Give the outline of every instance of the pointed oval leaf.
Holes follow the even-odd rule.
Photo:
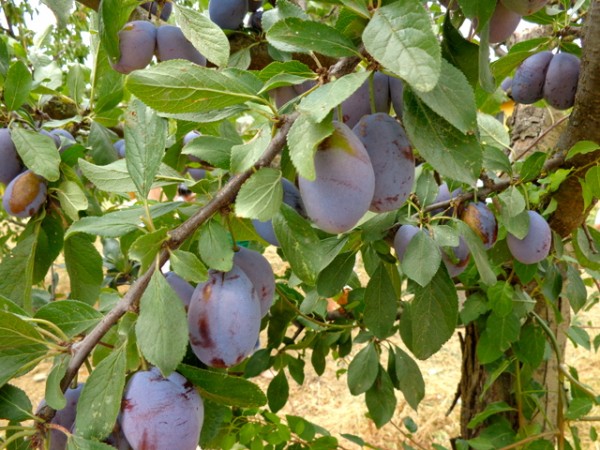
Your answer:
[[[270,220],[279,210],[282,201],[283,191],[281,180],[281,171],[271,168],[262,168],[251,176],[242,186],[236,198],[235,207],[237,216],[245,218],[256,219],[262,221]]]
[[[371,341],[369,344],[359,351],[349,364],[348,368],[347,381],[351,395],[359,395],[367,391],[374,384],[379,372],[379,358],[374,345]]]

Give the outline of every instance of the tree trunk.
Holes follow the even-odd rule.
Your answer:
[[[575,104],[567,125],[557,138],[557,146],[549,145],[549,136],[540,137],[541,124],[548,124],[547,118],[536,112],[528,126],[521,127],[522,122],[513,124],[513,130],[519,130],[520,137],[513,137],[513,144],[524,149],[533,143],[542,146],[537,150],[546,151],[549,147],[553,153],[564,156],[575,143],[581,140],[589,140],[600,143],[600,48],[600,0],[592,0],[584,28],[581,73]],[[549,305],[549,301],[540,296],[536,298],[535,312],[548,326],[555,338],[556,348],[551,357],[540,366],[533,377],[544,388],[544,395],[540,398],[539,409],[533,416],[530,423],[539,425],[541,432],[557,432],[560,441],[564,435],[563,430],[564,395],[559,366],[564,360],[566,333],[570,323],[570,308],[568,300],[560,297],[554,305]],[[490,375],[478,361],[475,352],[480,332],[474,323],[466,327],[462,345],[463,359],[462,374],[459,390],[462,401],[461,408],[461,437],[466,440],[477,436],[480,430],[467,428],[467,424],[492,401],[502,401],[514,406],[518,405],[514,393],[514,376],[504,374],[498,378],[481,398]],[[563,168],[573,168],[572,172],[553,196],[558,206],[550,221],[551,227],[557,237],[566,237],[583,224],[590,209],[584,207],[580,179],[584,177],[587,170],[600,162],[600,150],[569,159],[563,164]],[[525,425],[523,417],[509,416],[516,430],[521,425]],[[515,120],[524,108],[518,107]],[[521,154],[516,150],[515,155]]]

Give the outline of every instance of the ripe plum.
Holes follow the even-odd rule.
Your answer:
[[[455,277],[461,274],[467,267],[470,257],[470,251],[465,241],[461,236],[459,239],[459,245],[454,247],[445,248],[442,252],[442,259],[451,277]]]
[[[574,105],[576,92],[580,73],[580,60],[577,56],[567,53],[558,53],[553,57],[548,66],[543,89],[543,98],[553,107],[560,110],[568,109]]]
[[[173,6],[172,2],[166,2],[163,6],[160,15],[160,19],[167,22],[172,12]],[[157,15],[158,9],[158,2],[154,1],[150,2],[142,3],[141,7],[149,11],[152,15]]]
[[[156,46],[155,51],[158,61],[165,61],[175,59],[182,59],[187,60],[201,66],[206,66],[206,59],[184,35],[182,31],[179,27],[171,25],[163,25],[157,28],[156,35]]]
[[[369,156],[363,144],[348,126],[340,122],[334,121],[334,133],[319,145],[314,158],[316,177],[313,181],[299,177],[299,189],[308,217],[322,230],[332,233],[341,233],[352,229],[369,209],[375,188],[375,176]]]
[[[516,260],[524,264],[534,264],[542,260],[548,256],[551,247],[552,237],[551,231],[549,226],[545,219],[538,213],[534,211],[528,211],[529,219],[529,229],[527,234],[522,240],[509,233],[506,240],[510,252]]]
[[[188,315],[190,342],[193,351],[200,361],[211,367],[225,368],[238,364],[254,351],[254,347],[259,335],[261,316],[261,310],[259,298],[252,282],[241,268],[235,265],[230,272],[223,272],[211,270],[207,281],[198,285],[195,290],[190,303]]]
[[[234,30],[239,28],[242,24],[245,16],[249,9],[248,0],[209,0],[209,17],[214,23],[223,29],[227,29]]]
[[[171,373],[167,378],[163,377],[159,370],[154,367],[149,370],[136,372],[128,381],[124,394],[121,411],[121,422],[122,430],[128,442],[134,450],[161,450],[166,449],[189,450],[196,450],[204,417],[204,410],[203,401],[194,387],[189,381],[177,372]]]
[[[155,25],[148,21],[133,21],[126,24],[118,33],[119,38],[120,60],[112,67],[120,73],[127,74],[134,70],[145,68],[151,61],[155,51],[156,43],[156,29]]]
[[[411,145],[402,126],[387,113],[377,113],[363,116],[353,130],[363,144],[368,154],[372,164],[375,176],[375,186],[374,195],[369,210],[376,212],[383,212],[395,210],[402,206],[408,197],[412,189],[415,176],[415,163]]]
[[[484,248],[488,249],[492,247],[497,240],[498,226],[496,219],[492,211],[491,211],[484,202],[469,203],[462,213],[461,219],[481,238]]]
[[[45,202],[47,197],[47,189],[46,180],[29,170],[27,170],[14,178],[6,188],[3,199],[3,207],[8,214],[18,217],[24,218],[33,216]]]
[[[266,315],[274,301],[275,287],[275,279],[272,267],[266,258],[261,253],[240,246],[239,249],[234,255],[234,264],[243,270],[253,284],[259,298],[261,317]]]
[[[413,237],[418,233],[423,231],[418,227],[413,225],[407,224],[401,226],[397,231],[394,238],[394,243],[393,245],[396,252],[397,259],[402,262],[404,255],[409,244]]]
[[[508,9],[522,16],[530,15],[538,11],[544,7],[548,2],[548,0],[500,0],[501,3]]]
[[[512,88],[511,95],[514,101],[523,104],[532,104],[542,99],[544,92],[544,85],[548,68],[554,55],[549,51],[544,51],[535,54],[525,59],[517,69],[514,76],[511,87]]]
[[[372,113],[370,99],[370,93],[369,80],[366,80],[353,94],[342,103],[342,110],[343,122],[350,128],[354,127],[361,117]],[[389,113],[390,109],[390,96],[389,77],[381,72],[375,72],[373,80],[373,89],[375,104],[375,112],[380,112]]]
[[[59,128],[50,130],[50,134],[54,139],[60,152],[61,152],[71,147],[76,141],[72,134],[66,130]]]
[[[10,135],[10,131],[7,127],[0,129],[0,182],[7,185],[18,175],[20,174],[23,168],[16,149]]]
[[[113,145],[114,148],[120,158],[125,158],[126,152],[125,140],[123,139],[118,139]]]
[[[61,426],[67,430],[71,430],[75,422],[78,401],[84,385],[84,383],[79,383],[76,388],[68,388],[64,393],[66,401],[66,404],[64,408],[56,412],[50,423]],[[66,450],[68,435],[57,429],[51,429],[50,433],[49,450]],[[38,408],[38,411],[47,404],[43,399]]]
[[[489,23],[489,43],[497,43],[505,41],[509,37],[511,36],[516,29],[521,19],[521,15],[517,14],[517,13],[506,8],[502,3],[498,2]]]

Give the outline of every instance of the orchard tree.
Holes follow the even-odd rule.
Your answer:
[[[0,44],[0,183],[3,193],[0,281],[0,419],[5,419],[0,449],[140,449],[251,448],[335,448],[364,443],[360,436],[335,437],[308,418],[277,414],[287,402],[290,383],[303,384],[306,369],[322,374],[333,358],[347,360],[341,383],[366,403],[370,419],[379,428],[391,420],[399,397],[416,410],[427,387],[417,366],[461,330],[460,434],[444,448],[578,448],[577,420],[584,420],[599,398],[564,361],[567,335],[582,342],[590,337],[570,317],[598,301],[600,233],[587,223],[600,191],[600,0],[449,0],[212,1],[46,0],[56,17],[56,27],[36,37],[26,24],[38,11],[28,2],[4,1]],[[36,405],[11,382],[44,361],[52,362],[42,404]],[[289,267],[277,278],[262,253],[271,244]],[[276,374],[264,393],[251,379],[269,368]],[[536,26],[532,32],[522,32],[519,23]]]

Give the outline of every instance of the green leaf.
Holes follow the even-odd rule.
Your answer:
[[[271,131],[271,127],[268,123],[259,128],[251,140],[243,144],[235,145],[231,148],[231,171],[238,173],[248,170],[254,165],[263,154],[272,138]]]
[[[326,297],[331,297],[340,293],[352,275],[356,260],[356,252],[344,252],[335,257],[333,261],[319,273],[317,280],[317,290],[320,295]]]
[[[50,181],[56,181],[59,177],[60,156],[53,139],[40,133],[19,128],[15,128],[11,130],[11,137],[21,158],[27,167],[37,174]]]
[[[89,236],[79,235],[75,235],[65,241],[64,246],[64,255],[66,268],[69,275],[71,291],[70,297],[91,305],[97,301],[100,291],[103,279],[103,272],[102,257],[101,257]]]
[[[45,355],[47,350],[42,338],[36,329],[30,324],[11,313],[0,311],[0,387],[4,385],[9,380],[22,371],[30,363]],[[27,367],[30,370],[32,366]]]
[[[19,388],[6,383],[0,390],[0,419],[4,419],[12,421],[19,422],[32,419],[33,415],[31,402],[25,392]]]
[[[410,279],[415,281],[422,286],[427,286],[438,271],[442,259],[440,249],[433,239],[425,232],[418,232],[411,240],[406,249],[401,265],[403,273]]]
[[[156,112],[146,106],[138,100],[134,99],[129,103],[129,108],[125,115],[125,122],[124,131],[126,147],[126,166],[132,180],[141,198],[147,198],[155,177],[158,172],[163,157],[166,144],[167,126],[167,121],[157,116]]]
[[[121,345],[112,352],[95,367],[86,381],[78,402],[75,428],[78,434],[85,438],[103,439],[112,431],[120,410],[122,395],[125,383],[126,357],[125,346]]]
[[[319,144],[332,134],[335,129],[330,121],[324,120],[320,122],[316,122],[311,118],[310,113],[306,112],[301,114],[293,124],[287,136],[287,141],[289,148],[291,159],[299,175],[309,180],[314,180],[316,176],[314,165],[314,156]]]
[[[475,97],[472,89],[463,73],[446,61],[442,59],[440,79],[434,88],[426,92],[422,92],[416,91],[415,93],[429,108],[440,116],[445,118],[448,122],[463,133],[471,133],[477,128],[477,119]]]
[[[520,361],[529,365],[532,369],[536,369],[543,361],[546,348],[546,336],[541,327],[528,322],[521,330],[519,340],[514,343],[512,347],[517,357]]]
[[[223,72],[197,65],[188,61],[180,60],[171,60],[156,64],[143,70],[135,71],[128,75],[126,85],[132,93],[150,107],[160,112],[173,113],[199,113],[217,110],[249,101],[262,102],[255,94],[257,92],[241,80],[232,77]]]
[[[192,155],[218,168],[229,170],[231,158],[231,151],[233,146],[240,143],[231,140],[227,137],[207,136],[199,136],[186,145],[182,150],[182,154],[187,155]]]
[[[52,369],[46,381],[46,385],[44,399],[49,406],[58,411],[66,407],[67,401],[65,396],[60,386],[61,381],[66,372],[71,356],[63,354],[55,357]]]
[[[477,119],[480,136],[480,142],[485,147],[491,147],[502,150],[506,149],[510,144],[510,137],[504,125],[493,116],[479,112],[477,115]],[[509,169],[510,167],[510,163],[508,163]],[[510,170],[506,171],[510,173]]]
[[[380,366],[379,372],[376,381],[366,393],[365,400],[370,416],[377,427],[380,428],[392,419],[394,414],[396,403],[396,399],[393,384],[387,372]]]
[[[61,183],[56,190],[63,211],[73,220],[78,220],[79,216],[78,212],[88,209],[88,200],[83,191],[77,183],[66,180]]]
[[[256,219],[262,221],[270,220],[279,210],[283,196],[283,189],[281,181],[281,171],[271,168],[262,168],[253,174],[242,186],[236,198],[235,207],[237,217]]]
[[[569,420],[577,420],[587,415],[592,409],[595,404],[594,400],[589,398],[581,397],[576,398],[572,399],[568,406],[565,418]]]
[[[102,313],[85,303],[74,300],[67,300],[63,301],[54,301],[45,305],[38,310],[34,317],[51,322],[59,328],[69,337],[73,337],[93,328],[103,317]]]
[[[267,391],[267,396],[269,408],[274,414],[286,405],[289,395],[289,385],[287,378],[283,369],[281,369],[270,382]]]
[[[362,72],[352,73],[319,87],[302,99],[298,107],[300,112],[307,115],[309,119],[316,123],[322,122],[332,110],[353,94],[368,78],[372,72],[366,71]]]
[[[544,152],[535,152],[528,157],[523,163],[520,170],[520,175],[523,182],[531,181],[537,179],[540,175],[542,171],[547,158],[548,154]]]
[[[473,429],[481,424],[491,416],[505,412],[513,411],[516,409],[504,402],[494,402],[487,405],[484,411],[477,414],[472,418],[468,424],[468,429]]]
[[[592,167],[586,172],[585,179],[586,186],[594,197],[600,197],[600,167],[595,166]]]
[[[579,312],[580,309],[584,307],[587,300],[587,289],[583,280],[582,279],[580,270],[571,265],[567,266],[567,274],[563,288],[563,295],[569,299],[569,304],[575,313]]]
[[[504,351],[510,347],[510,344],[518,340],[521,326],[519,319],[515,314],[509,314],[502,317],[492,312],[488,318],[486,325],[486,331],[495,339],[497,350]]]
[[[441,49],[437,38],[433,31],[431,20],[427,12],[419,0],[407,0],[400,2],[395,2],[377,9],[365,29],[362,38],[367,51],[386,68],[404,80],[417,91],[427,92],[434,88],[438,82],[441,70]]]
[[[514,289],[510,283],[503,281],[499,281],[490,287],[487,292],[487,296],[489,301],[490,307],[494,313],[500,317],[504,317],[513,312],[513,298],[515,297],[515,293]]]
[[[210,220],[200,229],[199,246],[199,250],[200,256],[206,265],[210,268],[226,272],[230,271],[233,265],[233,243],[228,231],[216,220]]]
[[[567,160],[579,154],[585,154],[593,152],[600,149],[600,145],[599,145],[592,141],[579,141],[571,147],[567,154],[566,158]]]
[[[379,371],[379,357],[375,348],[374,344],[371,342],[359,351],[353,358],[348,367],[347,382],[351,395],[359,395],[365,392],[372,387],[377,378]]]
[[[517,216],[525,210],[526,206],[525,200],[523,196],[517,187],[511,185],[507,190],[498,195],[500,201],[502,202],[503,210],[507,216],[512,218]]]
[[[80,64],[73,64],[69,69],[67,76],[67,85],[70,97],[74,100],[76,104],[80,104],[85,93],[86,85],[86,72],[90,72],[88,68]],[[72,0],[68,0],[72,5]]]
[[[443,27],[443,39],[441,45],[443,58],[452,64],[463,72],[472,86],[477,86],[479,75],[479,45],[464,38],[460,32],[453,26],[450,14],[446,14]]]
[[[107,165],[95,165],[83,159],[78,159],[79,166],[86,178],[87,178],[101,190],[108,192],[119,193],[134,192],[137,188],[127,168],[126,160],[122,159]],[[178,172],[164,164],[161,164],[156,177],[157,182],[151,186],[156,187],[179,183],[185,181],[185,178]]]
[[[76,435],[72,434],[68,436],[67,445],[67,450],[114,450],[114,447],[97,441],[93,441],[85,439]]]
[[[595,245],[591,245],[585,232],[579,227],[575,232],[573,241],[576,256],[579,263],[585,267],[594,270],[600,270],[600,254],[597,250],[600,246],[600,232],[591,227],[588,230]]]
[[[480,172],[483,160],[481,147],[475,135],[462,133],[443,118],[436,114],[417,97],[410,89],[406,89],[404,95],[404,104],[405,108],[403,118],[407,133],[411,142],[422,156],[443,176],[469,184],[474,184]]]
[[[10,111],[16,110],[26,102],[29,96],[32,85],[32,76],[27,67],[22,61],[18,60],[13,63],[9,68],[4,81],[4,86],[3,98],[6,108]]]
[[[493,285],[496,281],[496,276],[492,268],[481,239],[467,224],[462,221],[458,221],[457,224],[459,231],[466,243],[473,258],[482,282],[487,285]]]
[[[403,341],[415,357],[422,360],[426,359],[439,350],[446,341],[453,335],[458,320],[458,298],[455,286],[446,271],[440,269],[429,284],[423,287],[417,284],[413,284],[414,294],[413,300],[406,304],[400,323],[400,333]]]
[[[202,398],[221,404],[229,406],[234,406],[242,408],[250,408],[261,407],[267,403],[267,398],[260,388],[255,384],[243,378],[231,376],[221,372],[216,372],[185,365],[179,365],[177,371],[180,373],[197,387]]]
[[[31,234],[17,243],[9,257],[3,257],[0,267],[0,294],[11,300],[26,310],[31,310],[31,290],[34,264],[37,242],[37,238],[36,234]]]
[[[162,228],[156,231],[142,235],[133,242],[129,250],[129,254],[131,258],[141,263],[141,271],[145,272],[154,261],[157,255],[161,249],[162,245],[168,238],[167,234],[168,230],[167,228]]]
[[[496,6],[496,2],[493,0],[480,0],[476,1],[472,0],[458,0],[458,3],[466,17],[473,18],[477,18],[479,25],[479,29],[488,22],[491,17],[492,16]]]
[[[352,41],[337,30],[323,23],[291,17],[277,22],[268,29],[266,37],[268,42],[274,47],[282,51],[291,52],[307,53],[314,52],[335,58],[340,57],[354,56],[358,55],[358,51]]]
[[[490,28],[489,22],[484,25],[481,21],[479,26],[483,25],[480,31],[479,54],[479,83],[482,89],[490,93],[495,91],[495,81],[491,71],[490,62],[489,28]],[[491,4],[494,1],[485,0],[486,6]]]
[[[208,272],[206,267],[194,253],[178,249],[171,252],[170,262],[173,270],[180,276],[185,279],[197,283],[205,282],[208,278]]]
[[[151,280],[140,301],[140,314],[135,327],[138,345],[144,356],[149,362],[158,367],[165,377],[169,376],[177,367],[185,355],[188,341],[188,330],[186,314],[183,304],[164,277],[160,272],[154,271]]]
[[[400,389],[409,405],[416,411],[419,404],[424,397],[425,393],[425,382],[417,363],[406,353],[396,346],[395,351],[395,371],[398,381]]]
[[[114,60],[118,60],[120,55],[118,33],[128,20],[132,12],[139,3],[137,0],[103,0],[99,8],[100,18],[100,32],[101,42],[110,58]]]
[[[383,262],[375,271],[368,282],[365,294],[364,324],[375,336],[381,339],[388,337],[390,334],[398,312],[398,300],[389,276]]]
[[[128,209],[112,212],[99,217],[95,216],[85,217],[74,223],[71,226],[67,231],[65,238],[69,238],[77,233],[84,233],[106,237],[119,237],[141,227],[141,218],[146,216],[146,210],[142,207],[134,207]],[[179,202],[167,202],[153,205],[149,208],[152,219],[156,219],[177,209],[182,204]]]
[[[230,50],[229,42],[223,30],[213,22],[206,16],[197,11],[179,4],[174,4],[174,13],[177,23],[185,35],[207,60],[219,67],[225,67],[228,62]]]
[[[281,246],[281,248],[293,271],[301,280],[312,286],[315,285],[321,262],[321,246],[316,232],[307,221],[302,218],[295,210],[286,204],[282,204],[281,209],[281,213],[276,215],[272,220],[275,234]]]

